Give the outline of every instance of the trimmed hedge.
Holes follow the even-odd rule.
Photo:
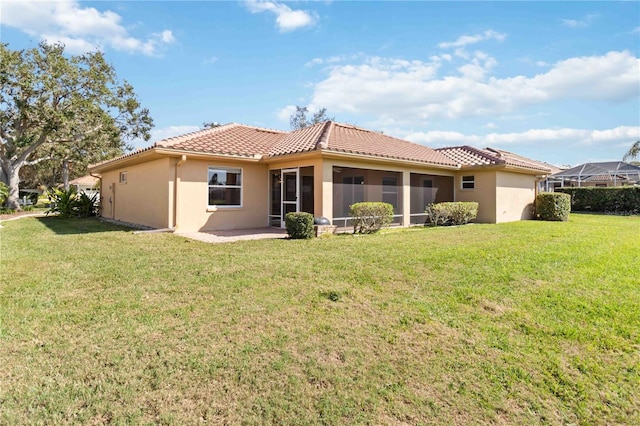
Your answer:
[[[382,202],[361,202],[350,205],[350,215],[353,219],[354,233],[373,233],[378,232],[381,228],[390,224],[393,218],[393,207],[391,204]]]
[[[535,201],[536,217],[541,220],[552,221],[567,221],[571,210],[571,197],[567,194],[552,192],[544,192],[538,194]]]
[[[470,222],[476,219],[478,210],[478,202],[442,202],[444,203],[431,204],[426,207],[425,212],[427,215],[427,223],[432,226],[462,225]]]
[[[285,215],[285,227],[291,239],[309,239],[314,237],[314,218],[312,214],[304,212],[290,212]]]
[[[605,188],[601,187],[561,188],[556,188],[555,191],[571,195],[571,207],[573,211],[585,211],[606,212],[610,211],[617,212],[640,212],[640,187],[635,186],[633,187],[613,187]]]

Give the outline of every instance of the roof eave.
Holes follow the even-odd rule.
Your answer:
[[[448,165],[439,163],[393,158],[395,157],[386,157],[363,154],[355,153],[350,153],[331,150],[320,150],[324,158],[354,159],[355,158],[375,162],[396,163],[416,165],[440,168],[450,170],[460,170],[460,166],[456,165]]]

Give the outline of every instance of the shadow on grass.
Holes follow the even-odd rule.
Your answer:
[[[113,232],[130,231],[130,228],[100,221],[96,218],[72,218],[64,219],[54,216],[47,217],[39,217],[36,219],[56,234],[64,235],[73,234],[85,234],[92,233]]]

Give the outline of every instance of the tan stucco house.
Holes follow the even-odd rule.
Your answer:
[[[172,228],[184,232],[260,228],[268,226],[282,227],[285,213],[301,211],[328,218],[335,226],[349,226],[349,205],[360,201],[385,201],[394,206],[394,224],[402,226],[425,223],[425,205],[433,202],[452,201],[477,201],[479,205],[478,222],[496,223],[530,218],[537,185],[550,171],[544,164],[505,151],[467,147],[434,149],[350,125],[328,121],[298,131],[286,132],[233,123],[160,141],[147,148],[90,166],[91,173],[102,178],[102,217],[158,228]]]

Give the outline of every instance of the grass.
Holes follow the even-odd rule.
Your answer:
[[[7,424],[198,424],[467,424],[640,424],[640,218],[573,214],[567,223],[534,222],[393,231],[371,236],[342,236],[305,241],[265,240],[209,245],[169,234],[139,234],[94,220],[24,219],[4,223],[0,233],[1,252],[0,329],[0,423]]]

